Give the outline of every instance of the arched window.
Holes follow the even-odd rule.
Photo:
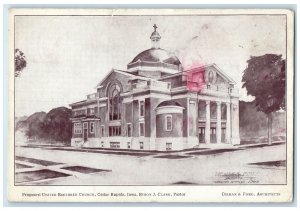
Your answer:
[[[108,95],[109,99],[109,120],[117,120],[121,119],[121,108],[120,91],[120,86],[116,83],[112,85],[111,84]]]

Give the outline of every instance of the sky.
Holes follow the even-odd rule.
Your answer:
[[[87,94],[96,92],[95,86],[110,72],[112,68],[126,70],[126,66],[138,53],[151,47],[150,37],[155,23],[158,27],[158,31],[162,37],[160,43],[161,48],[174,52],[186,69],[197,64],[207,64],[214,63],[219,67],[237,83],[236,87],[240,92],[240,100],[251,100],[242,87],[241,79],[248,60],[251,56],[259,56],[267,53],[282,54],[285,59],[286,45],[285,16],[275,15],[236,15],[232,16],[16,16],[15,21],[15,47],[23,51],[27,59],[27,66],[15,81],[15,116],[29,115],[41,111],[47,112],[53,108],[61,106],[68,107],[71,103],[85,99]]]

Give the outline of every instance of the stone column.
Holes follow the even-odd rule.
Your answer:
[[[216,132],[216,139],[218,144],[221,144],[221,131],[222,133],[221,126],[221,102],[216,102],[217,104],[217,117]]]
[[[230,107],[230,103],[226,103],[226,133],[225,140],[226,140],[225,142],[229,144],[231,144],[231,118],[230,109],[231,111]]]
[[[206,144],[210,144],[210,101],[206,101],[206,119],[205,134],[205,142]]]
[[[150,135],[150,150],[156,150],[156,112],[152,112],[155,111],[154,105],[150,97],[150,116],[149,114],[150,118],[150,132],[151,130]]]
[[[236,101],[232,103],[232,108],[231,112],[232,120],[231,129],[232,133],[231,142],[233,145],[238,145],[240,144],[239,127],[239,102],[237,99]]]

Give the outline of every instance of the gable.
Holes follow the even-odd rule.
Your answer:
[[[122,92],[125,92],[130,91],[131,86],[130,81],[134,76],[129,73],[126,73],[122,71],[114,70],[114,69],[100,82],[99,82],[96,88],[100,98],[102,97],[106,97],[107,93],[107,89],[110,84],[114,83],[118,83],[122,88]]]
[[[214,64],[207,66],[205,69],[205,80],[207,83],[209,82],[213,84],[226,85],[231,85],[236,84],[235,81],[222,71],[216,64]]]

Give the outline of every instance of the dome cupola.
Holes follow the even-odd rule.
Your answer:
[[[154,30],[151,34],[150,39],[152,43],[152,47],[149,49],[143,51],[136,56],[127,66],[127,70],[136,74],[139,75],[149,76],[150,77],[155,75],[155,78],[162,76],[162,73],[167,74],[173,74],[183,70],[182,69],[181,63],[179,60],[175,55],[175,54],[160,48],[160,41],[161,37],[157,30],[157,26],[155,23],[153,26]]]

